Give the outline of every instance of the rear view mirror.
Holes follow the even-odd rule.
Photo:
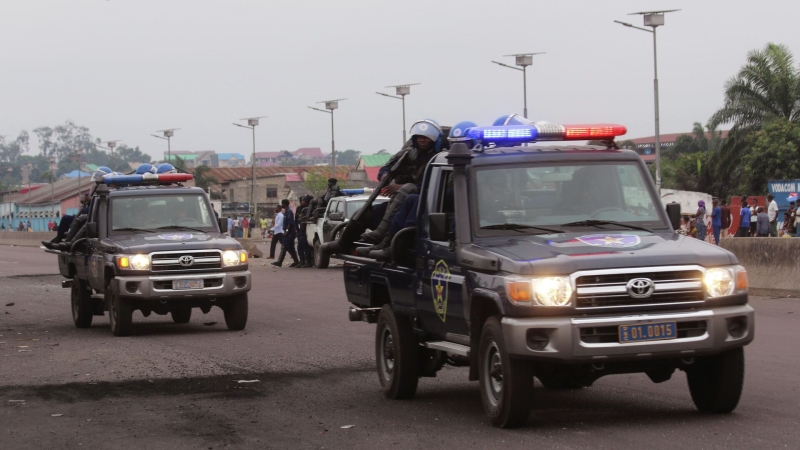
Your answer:
[[[91,239],[97,238],[98,237],[97,224],[96,222],[92,222],[87,224],[87,237]]]
[[[666,212],[668,216],[672,226],[673,230],[677,230],[680,226],[681,214],[681,206],[677,203],[673,202],[666,205]]]
[[[449,236],[447,224],[447,213],[431,213],[429,216],[429,235],[431,240],[436,241],[449,241]]]
[[[221,216],[218,220],[219,225],[220,233],[226,233],[228,230],[228,219]]]

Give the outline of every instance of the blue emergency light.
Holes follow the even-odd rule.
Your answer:
[[[159,174],[146,173],[142,174],[132,174],[128,175],[112,174],[106,175],[101,182],[109,186],[116,185],[156,184],[163,184],[187,181],[193,179],[193,175],[186,173],[165,173]]]
[[[342,189],[341,191],[343,195],[347,195],[348,196],[353,195],[357,195],[370,194],[375,190],[371,188],[362,188],[360,189]]]
[[[468,128],[465,132],[465,138],[486,144],[490,143],[501,144],[514,144],[541,141],[570,141],[593,140],[610,140],[627,133],[626,127],[621,125],[607,124],[577,125],[564,125],[541,122],[528,125],[512,125],[477,127]]]

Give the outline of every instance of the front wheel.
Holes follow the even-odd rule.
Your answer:
[[[130,301],[120,298],[112,281],[106,288],[105,296],[109,312],[109,320],[112,332],[114,336],[128,336],[132,328],[132,319],[133,309]]]
[[[227,301],[223,308],[225,320],[228,329],[234,331],[243,330],[246,325],[248,317],[248,297],[247,293],[233,295]]]
[[[313,245],[314,257],[314,261],[316,268],[323,269],[328,268],[330,261],[330,255],[323,255],[323,252],[321,250],[321,244],[319,240],[315,240]]]
[[[491,317],[484,323],[479,346],[479,379],[482,402],[486,413],[495,427],[510,428],[522,426],[527,422],[532,404],[533,384],[533,373],[532,366],[529,362],[510,358],[506,350],[500,321],[495,317]]]
[[[417,360],[417,354],[419,345],[412,329],[410,321],[405,316],[396,316],[389,305],[384,305],[378,317],[376,333],[376,359],[379,378],[385,397],[392,399],[408,399],[414,396],[417,388],[419,379],[416,368]]]
[[[735,409],[741,397],[744,379],[744,355],[743,348],[737,348],[712,357],[708,357],[698,360],[693,367],[687,368],[687,376],[690,392],[695,405],[699,411],[709,413],[729,413]]]
[[[92,322],[93,316],[91,293],[85,281],[75,278],[73,281],[71,291],[71,305],[73,322],[77,328],[89,328]]]

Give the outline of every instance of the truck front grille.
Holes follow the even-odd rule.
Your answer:
[[[221,252],[214,250],[206,251],[165,252],[159,253],[153,253],[151,256],[151,262],[152,272],[174,272],[179,271],[183,272],[190,271],[195,271],[221,268]],[[181,258],[186,256],[191,257],[192,263],[188,265],[181,264]]]
[[[677,304],[704,301],[704,293],[702,279],[703,275],[700,270],[670,270],[666,271],[638,272],[626,272],[579,276],[576,280],[577,308],[598,308]],[[635,298],[630,295],[627,288],[628,282],[638,278],[650,279],[654,285],[654,290],[650,296],[645,298]]]
[[[580,338],[582,342],[591,344],[608,343],[619,343],[619,338],[618,325],[613,326],[595,327],[580,328]],[[706,321],[689,321],[687,322],[680,322],[676,323],[677,339],[682,339],[703,336],[707,330],[707,325]]]

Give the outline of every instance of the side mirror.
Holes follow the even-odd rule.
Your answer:
[[[333,213],[329,213],[329,220],[336,221],[342,221],[344,218],[344,214],[341,212],[331,212]]]
[[[668,216],[673,229],[673,230],[677,230],[680,226],[681,214],[681,206],[677,203],[673,202],[666,205],[666,212]]]
[[[93,239],[97,238],[98,237],[97,222],[87,223],[87,237]]]
[[[220,231],[220,233],[226,233],[228,230],[228,219],[223,217],[219,217],[221,218],[218,218],[218,222]]]
[[[432,241],[449,241],[449,234],[447,224],[447,213],[429,213],[429,236]]]

